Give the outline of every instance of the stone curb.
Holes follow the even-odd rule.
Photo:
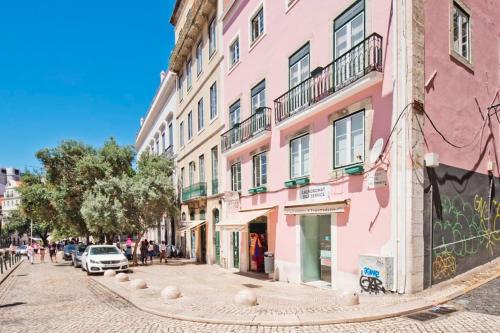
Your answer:
[[[22,259],[17,263],[16,263],[14,267],[9,270],[10,271],[6,273],[0,277],[0,284],[1,284],[9,277],[11,273],[17,269],[24,261],[24,259]]]
[[[500,272],[497,272],[491,276],[484,278],[470,286],[464,288],[448,295],[433,301],[429,301],[424,305],[419,305],[409,309],[384,313],[378,314],[347,318],[319,320],[303,320],[282,322],[276,321],[255,321],[214,319],[199,317],[194,317],[162,312],[142,306],[133,301],[129,298],[116,292],[97,279],[93,277],[92,278],[107,290],[128,302],[138,309],[144,312],[166,318],[177,320],[211,324],[235,325],[246,326],[269,326],[278,327],[301,326],[310,326],[355,323],[372,321],[385,319],[402,316],[425,310],[440,304],[446,303],[471,291],[499,277],[500,277]]]

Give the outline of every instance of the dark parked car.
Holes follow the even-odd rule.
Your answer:
[[[81,256],[87,247],[87,245],[83,244],[78,244],[75,251],[72,254],[72,265],[76,268],[81,267]]]
[[[75,250],[76,250],[77,246],[74,244],[68,244],[64,246],[64,250],[63,259],[67,261],[71,261],[72,259],[72,255]]]

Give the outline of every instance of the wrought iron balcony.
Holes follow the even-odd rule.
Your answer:
[[[338,91],[348,86],[369,73],[375,71],[382,72],[383,68],[382,61],[382,37],[376,33],[374,33],[353,47],[334,61],[323,68],[318,68],[314,70],[309,78],[303,81],[279,97],[274,101],[275,105],[275,122],[277,124],[303,111],[309,107],[323,100]]]
[[[199,182],[201,183],[196,183],[182,189],[182,202],[201,197],[206,197],[207,193],[206,188],[207,190],[206,182]]]
[[[165,148],[164,153],[164,155],[168,158],[172,158],[173,156],[173,145],[169,145],[169,146]]]
[[[235,125],[230,129],[221,135],[221,145],[222,153],[250,139],[263,131],[269,131],[271,128],[271,109],[266,107],[259,107],[252,116]]]

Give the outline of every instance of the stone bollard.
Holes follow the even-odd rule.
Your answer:
[[[104,272],[104,276],[107,277],[112,277],[116,276],[116,272],[113,270],[107,270]]]
[[[125,273],[119,273],[114,277],[120,282],[125,282],[129,281],[129,276]]]
[[[166,286],[161,292],[161,297],[165,303],[166,302],[169,300],[180,298],[181,294],[179,290],[176,286]]]
[[[351,306],[358,305],[359,303],[359,296],[356,292],[352,291],[346,291],[339,293],[336,297],[336,303],[343,306]]]
[[[239,305],[248,306],[253,306],[257,305],[257,297],[255,293],[251,290],[247,289],[242,289],[236,294],[234,298],[234,302]]]
[[[147,286],[146,282],[142,279],[135,279],[130,282],[130,288],[133,289],[137,290],[139,289],[143,289],[147,288]]]

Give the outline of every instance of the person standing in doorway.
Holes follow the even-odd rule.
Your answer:
[[[160,247],[160,263],[162,263],[162,258],[165,262],[166,265],[167,261],[166,248],[165,241],[162,241]]]

